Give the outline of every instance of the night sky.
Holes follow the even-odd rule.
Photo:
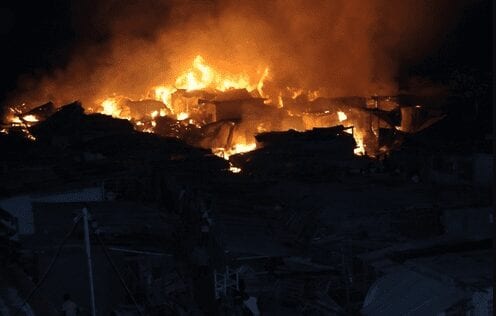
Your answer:
[[[450,72],[456,69],[462,70],[472,69],[477,72],[482,76],[491,76],[492,72],[493,45],[492,12],[492,1],[483,1],[473,5],[463,12],[454,29],[444,37],[444,41],[429,55],[417,65],[407,65],[406,70],[411,74],[418,74],[428,76],[434,79],[445,79]]]
[[[56,0],[46,1],[3,1],[0,5],[0,33],[3,50],[1,65],[0,100],[4,100],[7,92],[15,89],[18,77],[23,74],[32,75],[41,75],[58,67],[64,67],[73,51],[77,48],[82,38],[91,41],[102,40],[101,35],[80,28],[76,29],[71,19],[72,13],[71,1]],[[414,64],[403,65],[400,70],[399,82],[411,76],[421,76],[442,83],[449,81],[454,71],[469,73],[479,82],[485,82],[489,84],[492,79],[492,0],[476,1],[464,10],[453,30],[445,36],[443,42],[421,61]]]

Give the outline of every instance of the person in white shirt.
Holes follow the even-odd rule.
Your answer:
[[[63,295],[64,302],[62,305],[62,315],[67,316],[76,316],[80,315],[80,309],[78,305],[71,300],[70,294],[67,293]]]

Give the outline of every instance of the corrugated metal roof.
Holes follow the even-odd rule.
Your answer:
[[[394,315],[435,315],[442,312],[462,298],[462,292],[454,286],[425,276],[421,274],[402,267],[395,271],[386,275],[377,281],[370,289],[364,302],[364,306],[362,309],[362,314],[371,316]]]

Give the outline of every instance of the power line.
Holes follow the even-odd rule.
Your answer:
[[[125,282],[122,276],[115,265],[108,251],[106,246],[100,236],[95,230],[93,226],[92,228],[93,232],[101,246],[107,259],[109,262],[112,268],[117,275],[122,285],[133,302],[134,306],[135,305],[136,309],[141,316],[143,316],[143,315],[136,300],[128,287]]]
[[[28,302],[43,283],[44,282],[55,263],[59,256],[63,247],[71,235],[72,235],[76,228],[82,216],[78,216],[75,221],[72,228],[69,232],[64,238],[59,245],[55,254],[45,272],[42,277],[31,291],[27,297],[20,306],[15,313],[14,316],[17,316]]]

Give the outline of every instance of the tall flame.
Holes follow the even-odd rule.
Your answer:
[[[164,103],[169,109],[169,110],[173,111],[171,107],[171,96],[177,89],[173,87],[167,86],[158,86],[154,88],[155,99]]]
[[[175,82],[175,87],[179,89],[186,89],[187,91],[200,90],[208,88],[224,91],[230,89],[247,89],[248,91],[252,91],[259,87],[263,87],[263,80],[268,74],[268,69],[262,76],[260,80],[253,84],[248,75],[242,73],[237,75],[229,74],[224,74],[217,71],[210,66],[206,64],[204,59],[201,55],[197,55],[194,60],[190,69],[178,76]]]
[[[355,140],[356,144],[356,146],[354,150],[354,154],[360,156],[362,156],[366,154],[365,152],[365,148],[363,139],[363,135],[355,130],[353,136]]]
[[[119,107],[118,102],[115,98],[106,98],[101,104],[102,109],[101,113],[107,115],[109,115],[113,117],[119,117],[122,111],[123,110]]]

